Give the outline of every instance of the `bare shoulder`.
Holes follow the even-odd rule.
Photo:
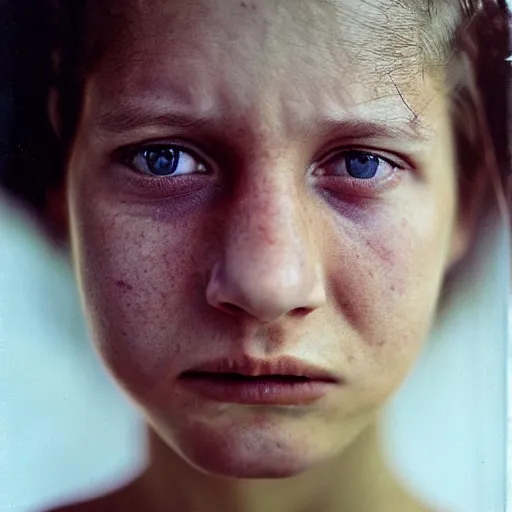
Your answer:
[[[120,501],[107,496],[66,505],[46,512],[116,512],[124,510],[128,510],[119,502]]]
[[[65,505],[46,512],[121,512],[143,510],[147,510],[140,507],[140,500],[131,485],[105,495],[74,503]]]
[[[107,502],[101,499],[95,499],[93,500],[87,501],[71,504],[65,505],[65,506],[46,511],[47,512],[105,512],[111,509]]]

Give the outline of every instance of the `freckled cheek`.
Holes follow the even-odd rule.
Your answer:
[[[345,267],[345,275],[350,276],[339,283],[337,298],[347,304],[342,310],[356,332],[347,349],[351,354],[349,373],[353,386],[355,404],[372,406],[379,403],[399,386],[411,368],[428,334],[435,312],[444,273],[447,233],[443,226],[434,222],[426,225],[405,217],[393,222],[385,222],[380,229],[366,229],[363,236],[351,247],[353,251],[359,251],[359,258],[354,257],[354,263]]]
[[[368,260],[369,272],[377,277],[385,292],[391,297],[400,297],[409,292],[410,280],[417,270],[417,246],[415,247],[415,238],[408,224],[404,221],[399,224],[399,228],[391,230],[376,230],[369,233],[365,240],[363,251],[367,256]]]
[[[381,351],[392,350],[390,357],[403,358],[425,338],[436,305],[444,268],[445,238],[432,227],[428,231],[404,216],[358,227],[349,244],[338,243],[336,282],[336,299],[346,319],[359,334],[361,344],[354,348],[361,358],[379,359],[388,357]],[[382,347],[377,354],[365,353],[371,347]]]
[[[414,208],[409,206],[409,212],[400,216],[393,222],[389,221],[381,224],[382,228],[369,230],[368,243],[382,267],[388,271],[388,279],[393,280],[395,291],[400,294],[409,294],[417,288],[427,288],[436,287],[445,270],[446,258],[449,247],[449,232],[451,223],[449,212],[442,216],[435,202],[426,200],[423,205],[418,205]]]
[[[105,207],[94,211],[89,211],[78,233],[78,253],[79,268],[88,316],[97,346],[111,372],[133,393],[144,395],[169,373],[180,360],[177,356],[184,351],[182,331],[186,325],[193,326],[189,312],[195,293],[193,282],[196,270],[193,245],[183,242],[187,239],[186,232],[180,231],[179,239],[173,239],[176,235],[172,229],[160,229],[152,220],[131,218],[127,215],[119,215],[119,209]]]

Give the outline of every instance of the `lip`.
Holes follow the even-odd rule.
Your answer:
[[[306,405],[317,401],[342,383],[341,378],[332,372],[290,357],[268,360],[262,360],[246,357],[238,360],[228,359],[220,359],[204,363],[181,374],[178,381],[185,388],[208,399],[221,402],[254,405]]]

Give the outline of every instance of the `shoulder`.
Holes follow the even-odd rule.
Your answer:
[[[45,512],[117,512],[122,510],[121,504],[117,503],[112,499],[108,497],[102,497],[89,500],[70,504],[47,511]]]
[[[47,512],[104,512],[111,511],[113,512],[117,509],[112,509],[106,501],[98,498],[98,499],[71,504],[66,505],[61,507],[46,511]]]
[[[135,493],[133,488],[129,486],[101,496],[92,498],[87,500],[69,504],[45,512],[125,512],[129,510],[139,510],[137,505],[140,501]]]

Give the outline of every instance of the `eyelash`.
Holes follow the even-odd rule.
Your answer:
[[[314,176],[320,179],[323,185],[335,192],[353,193],[357,195],[374,195],[385,190],[395,183],[399,176],[397,171],[402,170],[404,166],[393,162],[390,158],[379,155],[371,150],[352,148],[334,150],[327,158],[312,166]],[[166,143],[168,144],[154,144],[129,150],[123,159],[125,164],[138,174],[149,176],[151,181],[160,189],[164,189],[172,181],[186,179],[196,181],[197,175],[211,174],[209,164],[192,149],[183,145]],[[200,170],[192,172],[175,174],[177,168],[173,170],[171,174],[163,175],[155,174],[148,170],[140,169],[137,164],[137,159],[147,167],[148,153],[153,152],[164,152],[166,149],[175,160],[173,167],[178,167],[184,157],[195,161],[196,167]],[[351,156],[355,158],[366,158],[377,164],[377,168],[373,176],[363,177],[351,176],[347,169],[347,159]],[[338,167],[345,168],[345,172],[326,173],[326,168],[333,164]],[[389,167],[385,177],[375,177],[383,165]]]
[[[160,176],[138,169],[135,163],[136,159],[139,157],[146,159],[148,153],[168,150],[172,152],[177,161],[178,166],[180,161],[184,155],[196,161],[202,169],[199,173],[204,175],[208,166],[204,163],[202,158],[196,156],[194,151],[186,147],[175,144],[155,144],[130,151],[125,159],[126,163],[137,172],[158,178],[169,178],[175,176],[189,175],[198,173],[181,173],[175,174],[176,168],[169,176]]]
[[[407,166],[402,163],[395,162],[392,158],[382,156],[372,150],[355,148],[340,149],[333,152],[318,165],[316,165],[313,174],[321,179],[323,186],[332,191],[350,195],[372,197],[389,189],[396,185],[403,175],[400,171],[405,170]],[[387,166],[387,171],[383,176],[376,178],[372,177],[368,178],[353,177],[347,171],[342,175],[334,173],[326,173],[325,168],[333,163],[342,162],[346,168],[346,159],[349,155],[356,156],[363,156],[373,158],[377,160],[379,170],[382,165]]]

